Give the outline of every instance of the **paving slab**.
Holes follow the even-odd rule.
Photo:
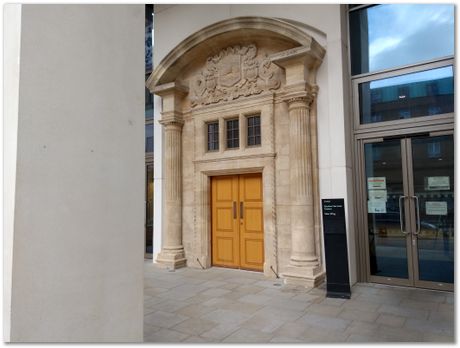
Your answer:
[[[227,337],[221,342],[226,343],[264,343],[270,341],[274,335],[271,334],[245,328],[241,328],[236,331]]]
[[[159,268],[149,260],[145,265],[144,300],[144,342],[173,343],[183,342],[192,343],[328,343],[357,342],[370,343],[393,342],[454,342],[454,297],[453,293],[366,283],[354,284],[351,300],[326,298],[325,284],[311,290],[300,286],[282,284],[282,280],[265,278],[262,273],[220,268],[200,269],[182,268],[172,272]]]
[[[218,325],[214,322],[198,318],[190,318],[172,327],[172,329],[186,334],[193,335],[199,335],[211,329]]]

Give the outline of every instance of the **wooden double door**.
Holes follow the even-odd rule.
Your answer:
[[[263,208],[263,187],[261,174],[245,174],[213,177],[211,181],[212,190],[211,194],[212,198],[212,264],[218,266],[263,271],[264,253]]]

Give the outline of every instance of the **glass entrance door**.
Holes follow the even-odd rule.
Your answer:
[[[365,140],[363,145],[366,203],[366,209],[368,270],[370,281],[401,285],[453,290],[454,272],[454,153],[453,134],[431,135],[427,135],[402,138]]]

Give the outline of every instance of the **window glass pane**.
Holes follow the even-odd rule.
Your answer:
[[[153,152],[153,124],[149,124],[145,126],[145,152]]]
[[[248,135],[247,142],[248,146],[259,145],[260,145],[260,116],[252,116],[247,118],[248,127],[247,132],[247,137]]]
[[[239,121],[240,120],[237,119],[233,120],[228,120],[226,121],[227,127],[227,148],[235,148],[239,147]]]
[[[145,253],[152,253],[153,241],[153,165],[149,163],[146,167],[146,227],[145,236],[146,248]]]
[[[208,151],[214,151],[219,149],[218,125],[218,123],[217,122],[215,122],[207,124],[208,140]]]
[[[454,89],[453,66],[439,68],[363,83],[359,85],[360,117],[361,124],[389,121],[417,117],[450,113],[454,112]]]
[[[147,88],[145,88],[145,119],[148,120],[153,119],[153,96]]]
[[[350,12],[350,39],[352,63],[352,75],[396,67],[452,55],[454,54],[454,5],[446,4],[384,4]]]

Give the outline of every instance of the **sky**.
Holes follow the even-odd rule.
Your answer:
[[[452,55],[454,48],[454,5],[446,4],[386,4],[368,8],[369,38],[369,53],[370,71],[380,70],[395,66],[399,66],[446,56]]]

